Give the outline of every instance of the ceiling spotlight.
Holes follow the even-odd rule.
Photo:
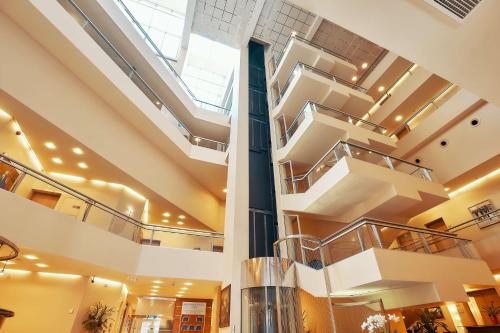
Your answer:
[[[0,265],[3,264],[8,265],[12,265],[16,263],[10,260],[7,261],[2,261],[1,260]]]
[[[33,255],[24,255],[25,258],[29,260],[37,260],[38,258],[37,256]]]
[[[402,120],[403,118],[403,116],[402,115],[398,115],[395,117],[395,121],[399,121],[398,122]]]
[[[83,150],[81,148],[77,147],[76,147],[72,149],[73,153],[77,154],[78,155],[83,155]]]
[[[153,285],[152,288],[154,289],[158,289],[161,287],[157,285]]]
[[[169,220],[167,219],[162,219],[162,222],[167,223],[169,223]]]
[[[451,189],[448,187],[447,187],[443,189],[445,190],[443,191],[447,192]]]
[[[184,290],[188,290],[188,287],[183,287],[179,289],[186,291]]]
[[[160,284],[163,282],[159,280],[153,280],[155,281],[151,281],[156,284]]]
[[[160,101],[156,101],[156,105],[160,105],[161,104]]]
[[[362,69],[366,69],[368,67],[368,63],[364,62],[361,66]]]
[[[162,214],[164,217],[169,217],[172,215],[170,213],[166,212]]]
[[[192,286],[194,284],[190,282],[185,282],[184,285],[188,286]]]
[[[379,86],[378,90],[379,92],[383,92],[385,89],[385,87],[383,86]]]
[[[356,76],[354,76],[350,79],[353,81],[357,81],[358,77]]]
[[[179,225],[183,225],[185,223],[181,221],[177,221],[178,226]]]
[[[223,191],[225,193],[227,193],[227,188],[224,188]]]
[[[41,268],[45,268],[49,266],[48,265],[43,263],[36,263],[35,265]]]
[[[83,169],[87,169],[88,167],[88,165],[87,164],[83,162],[79,162],[78,165],[79,167]]]
[[[184,295],[178,294],[176,294],[176,297],[179,298],[183,296]]]
[[[52,142],[46,142],[44,145],[49,149],[54,150],[56,149],[56,145]]]
[[[181,219],[185,219],[185,215],[181,215],[183,214],[179,215],[180,220]]]
[[[52,157],[52,161],[57,164],[61,164],[63,163],[62,159],[58,157],[54,157],[53,159]]]

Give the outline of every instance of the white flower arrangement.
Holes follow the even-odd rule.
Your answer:
[[[361,329],[369,332],[367,333],[385,333],[386,325],[387,321],[397,323],[400,321],[400,317],[393,314],[390,314],[386,316],[381,314],[374,314],[376,315],[371,315],[367,317],[366,321],[361,324]],[[393,333],[397,333],[396,329]]]

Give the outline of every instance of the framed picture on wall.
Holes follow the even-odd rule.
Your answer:
[[[485,228],[499,222],[500,216],[498,212],[495,207],[490,200],[486,200],[473,206],[469,207],[469,210],[474,219],[477,219],[479,228]]]
[[[219,326],[220,328],[229,327],[230,323],[230,305],[231,289],[231,285],[228,285],[228,286],[223,289],[222,289],[220,297],[219,320]]]

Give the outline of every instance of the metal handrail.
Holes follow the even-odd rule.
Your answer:
[[[489,213],[488,212],[488,217],[484,218],[485,217],[480,217],[469,220],[456,225],[452,226],[446,230],[449,231],[454,230],[454,232],[457,232],[468,228],[478,224],[488,219],[491,219],[500,215],[500,209],[497,209],[493,211]]]
[[[274,66],[273,75],[276,71],[276,70],[279,66],[286,50],[289,46],[292,40],[295,39],[299,41],[303,42],[320,50],[330,54],[341,59],[350,63],[352,63],[352,61],[347,57],[339,54],[329,49],[323,47],[318,44],[312,42],[295,34],[291,34],[282,50],[276,59],[273,55],[274,62]]]
[[[361,123],[363,124],[370,125],[376,129],[380,129],[383,134],[387,129],[384,127],[379,125],[362,119],[345,112],[339,110],[334,108],[328,107],[324,105],[308,100],[304,105],[301,110],[297,115],[289,126],[285,133],[279,138],[281,139],[285,138],[298,121],[300,121],[300,117],[305,113],[308,106],[311,106],[311,111],[315,111],[312,106],[334,113],[340,114],[346,117]]]
[[[230,113],[230,109],[208,102],[199,100],[192,91],[182,78],[170,63],[169,61],[173,60],[165,56],[154,42],[147,33],[139,22],[124,3],[122,0],[114,0],[121,5],[125,13],[129,16],[131,20],[149,42],[152,47],[153,47],[157,54],[163,61],[182,86],[183,86],[193,100],[202,104],[208,105],[221,110],[224,114],[228,115]]]
[[[7,239],[1,236],[0,237],[0,248],[4,246],[4,245],[10,248],[12,251],[9,255],[2,257],[0,257],[0,261],[7,261],[15,258],[19,255],[20,251],[20,249],[14,243]]]
[[[453,83],[449,83],[446,87],[435,95],[426,103],[420,108],[410,117],[402,124],[390,134],[388,135],[391,136],[396,135],[400,133],[408,124],[425,110],[428,106],[432,104],[439,98],[444,95],[447,91],[451,89],[454,85]]]
[[[352,89],[365,93],[367,92],[367,89],[363,87],[343,79],[337,76],[314,67],[306,64],[299,61],[297,62],[292,71],[285,82],[285,83],[281,89],[279,89],[279,94],[278,98],[274,102],[275,106],[279,104],[282,98],[283,97],[292,81],[295,77],[298,70],[305,69],[314,73],[322,76],[329,79],[333,79],[333,82],[337,82]],[[275,81],[274,85],[279,85],[279,81]]]
[[[81,16],[92,28],[105,43],[110,47],[114,54],[120,58],[128,68],[141,82],[147,89],[149,93],[153,95],[157,101],[161,103],[175,119],[182,128],[187,131],[190,137],[194,139],[194,140],[198,139],[212,142],[216,143],[222,147],[224,152],[227,148],[227,143],[205,138],[199,136],[195,136],[181,120],[176,116],[174,112],[167,107],[167,105],[151,87],[142,77],[137,71],[116,48],[107,38],[101,31],[97,26],[73,0],[66,0]]]
[[[195,236],[215,238],[223,238],[223,233],[201,230],[195,229],[181,228],[152,224],[146,224],[115,209],[103,203],[88,196],[83,193],[68,186],[51,177],[7,156],[3,152],[0,155],[0,162],[8,165],[20,171],[22,174],[26,174],[74,197],[85,202],[87,204],[98,208],[114,216],[123,220],[128,223],[132,224],[145,230],[149,230],[162,231],[171,233],[184,234]]]
[[[299,180],[299,181],[304,179],[315,170],[320,163],[339,145],[344,145],[353,146],[360,149],[367,151],[396,160],[400,162],[414,166],[420,169],[424,169],[428,171],[432,171],[432,169],[415,164],[411,162],[406,161],[380,152],[375,150],[369,149],[363,146],[341,140],[338,140],[333,146],[300,178],[294,178],[294,180]],[[288,163],[284,162],[280,164]]]

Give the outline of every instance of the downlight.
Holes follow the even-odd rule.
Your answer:
[[[477,127],[480,123],[480,120],[478,118],[474,118],[470,121],[470,125],[473,127]]]

